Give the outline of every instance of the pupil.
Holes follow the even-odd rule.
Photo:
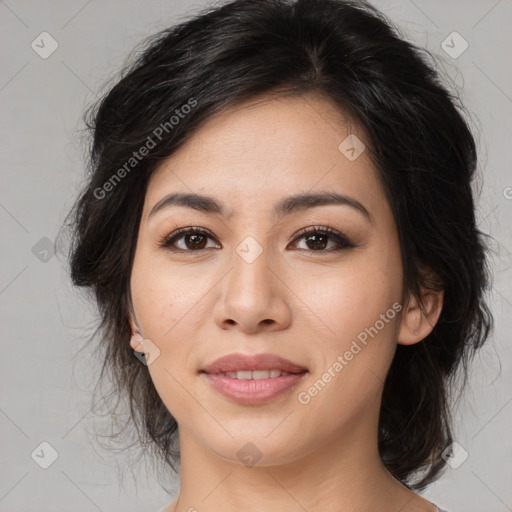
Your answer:
[[[203,248],[205,237],[204,236],[195,234],[197,235],[188,235],[187,239],[190,241],[192,240],[192,248],[194,249]],[[203,244],[197,243],[198,241],[197,239],[202,239],[203,243]],[[200,243],[201,240],[199,240]]]
[[[314,237],[316,240],[317,241],[313,243],[314,247],[319,248],[317,247],[323,246],[320,248],[325,248],[325,241],[326,237],[322,235],[310,235],[312,236],[308,237],[308,241],[311,241]],[[318,239],[322,239],[321,240],[319,243]]]

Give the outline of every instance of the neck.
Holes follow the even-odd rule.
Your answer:
[[[271,510],[296,511],[310,511],[327,510],[335,512],[370,511],[378,510],[382,512],[399,510],[406,512],[410,510],[432,512],[436,509],[428,502],[407,489],[387,471],[379,456],[375,425],[361,423],[336,434],[335,438],[323,440],[322,444],[301,448],[301,455],[287,451],[288,460],[265,466],[258,464],[249,467],[234,459],[223,458],[196,441],[186,429],[180,428],[181,468],[181,485],[179,497],[173,505],[172,512],[238,512],[242,510],[249,512],[267,512]],[[239,442],[240,448],[246,444],[245,440]]]

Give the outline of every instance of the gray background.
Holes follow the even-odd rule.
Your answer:
[[[143,38],[207,6],[204,1],[37,1],[0,1],[2,74],[0,79],[2,168],[0,211],[2,250],[0,288],[2,337],[0,420],[2,464],[0,468],[0,511],[19,512],[153,511],[174,499],[146,474],[145,464],[131,461],[126,453],[117,456],[94,448],[90,434],[99,418],[91,411],[91,391],[98,368],[92,353],[79,352],[93,324],[95,310],[70,287],[62,254],[53,255],[52,244],[84,176],[80,118],[84,109],[103,91],[107,79],[118,71],[129,51]],[[395,0],[374,2],[405,30],[406,35],[439,56],[441,68],[461,90],[479,138],[483,184],[478,209],[481,228],[492,235],[494,282],[491,303],[496,322],[495,336],[475,359],[467,389],[456,411],[457,439],[469,456],[457,469],[448,468],[444,476],[424,493],[426,497],[455,512],[503,512],[512,510],[511,431],[512,407],[510,334],[512,310],[510,218],[512,210],[511,137],[512,83],[510,67],[512,0],[464,1]],[[44,60],[30,45],[45,30],[59,43],[56,51]],[[440,45],[455,30],[470,44],[458,58],[451,58]],[[45,440],[59,453],[55,462],[44,470],[35,461],[49,460],[50,449],[38,446]],[[118,466],[129,469],[123,485],[119,483]]]

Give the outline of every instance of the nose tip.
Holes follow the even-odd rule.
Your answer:
[[[284,288],[273,272],[269,269],[266,256],[261,254],[250,264],[242,257],[236,262],[232,273],[222,284],[223,288],[222,299],[217,302],[215,315],[217,322],[223,329],[231,328],[238,326],[247,333],[253,333],[263,330],[273,330],[280,329],[289,324],[291,317],[291,313],[284,294]],[[247,242],[250,249],[250,242]]]

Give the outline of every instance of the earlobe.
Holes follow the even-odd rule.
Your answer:
[[[132,349],[137,351],[140,352],[144,352],[144,340],[140,332],[136,331],[132,333],[130,340],[130,345]]]
[[[442,311],[444,294],[443,290],[435,291],[430,290],[426,291],[422,290],[421,300],[414,296],[411,297],[407,306],[402,316],[397,340],[398,344],[411,345],[419,342],[426,338],[432,331],[436,324]]]
[[[144,352],[143,342],[143,338],[138,327],[135,323],[132,317],[130,315],[129,319],[129,323],[131,331],[130,345],[132,349],[140,352]]]

